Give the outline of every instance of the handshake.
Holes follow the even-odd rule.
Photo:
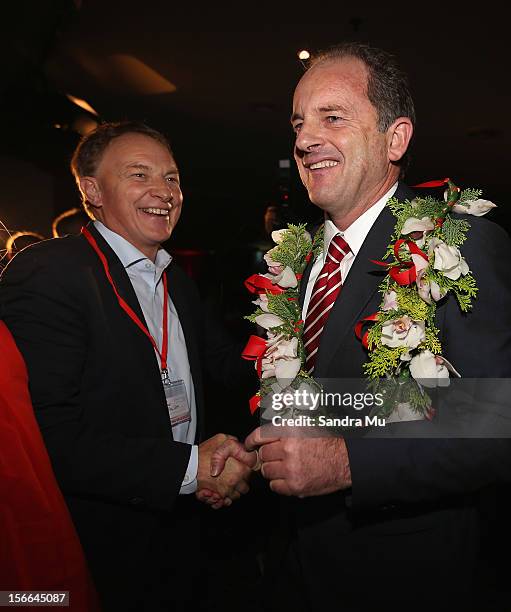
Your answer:
[[[260,468],[260,464],[257,450],[249,451],[233,436],[222,434],[217,434],[199,445],[199,460],[197,478],[198,486],[196,496],[199,500],[216,509],[231,505],[233,501],[238,499],[249,491],[248,481],[252,472]]]
[[[291,436],[271,437],[272,431],[263,433],[263,428],[259,427],[248,436],[243,445],[235,437],[222,434],[217,434],[199,446],[198,486],[196,497],[215,509],[231,505],[232,501],[238,499],[249,490],[248,481],[252,471],[261,470],[261,474],[269,483],[270,489],[277,494],[289,496],[304,497],[323,495],[350,488],[352,484],[348,450],[344,439],[340,437],[315,437],[311,438]]]

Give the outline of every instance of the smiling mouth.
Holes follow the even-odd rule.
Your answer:
[[[339,162],[332,160],[324,160],[309,165],[307,169],[312,170],[324,168],[330,168],[338,165],[340,163]]]
[[[168,217],[170,212],[168,208],[163,209],[161,208],[143,208],[139,210],[141,210],[145,213],[151,215],[166,217]]]

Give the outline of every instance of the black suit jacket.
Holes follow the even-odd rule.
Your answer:
[[[384,439],[357,436],[346,438],[353,484],[349,491],[308,499],[291,501],[290,516],[297,530],[290,550],[295,552],[294,567],[300,569],[300,579],[306,587],[309,609],[320,610],[338,597],[351,610],[386,602],[397,606],[423,584],[424,576],[435,566],[435,576],[428,585],[428,592],[433,599],[446,589],[461,591],[461,585],[469,581],[470,560],[475,557],[477,516],[475,494],[496,481],[509,479],[510,447],[508,439],[420,439],[420,430],[416,438]],[[483,218],[467,217],[471,225],[468,238],[462,249],[480,289],[471,314],[462,315],[452,295],[439,305],[437,314],[444,354],[465,377],[511,377],[511,275],[506,262],[511,245],[510,239],[500,227]],[[355,261],[323,331],[314,373],[316,378],[362,378],[367,353],[353,331],[358,320],[378,310],[382,296],[377,290],[384,274],[371,260],[382,260],[396,221],[389,209],[385,208],[372,227]],[[401,183],[394,197],[411,200],[415,194]],[[302,276],[302,301],[313,262]],[[395,585],[386,598],[387,585]],[[448,575],[449,585],[441,580]]]
[[[121,584],[130,584],[135,591],[143,586],[144,576],[160,571],[157,559],[169,556],[169,550],[160,544],[165,538],[162,530],[174,524],[178,516],[188,516],[197,504],[192,496],[178,496],[190,454],[190,446],[173,440],[158,364],[150,341],[120,307],[99,258],[82,235],[42,242],[16,256],[5,271],[0,284],[0,314],[10,330],[27,364],[31,394],[37,419],[44,437],[58,482],[65,496],[99,589],[122,592]],[[184,332],[197,403],[198,439],[203,426],[202,357],[213,363],[218,374],[234,360],[241,362],[239,349],[214,325],[201,316],[201,302],[195,285],[174,262],[167,269],[169,295],[174,303]],[[130,281],[119,259],[94,227],[89,227],[107,259],[113,279],[120,293],[143,321],[143,315]],[[177,544],[181,536],[194,549],[193,529],[183,529],[183,534],[174,532],[170,537]],[[125,589],[127,609],[137,599]]]

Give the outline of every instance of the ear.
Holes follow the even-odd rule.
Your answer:
[[[394,121],[387,131],[388,143],[388,156],[390,161],[397,162],[404,156],[410,142],[413,132],[413,126],[411,120],[407,117],[400,117]]]
[[[102,200],[101,191],[98,182],[96,178],[91,176],[80,177],[80,189],[85,197],[89,205],[94,208],[102,208]]]

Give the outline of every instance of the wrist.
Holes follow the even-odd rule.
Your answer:
[[[337,473],[339,481],[339,489],[344,490],[350,488],[352,485],[351,472],[348,451],[345,441],[342,437],[339,441],[339,451],[338,455],[339,459],[339,469]]]

